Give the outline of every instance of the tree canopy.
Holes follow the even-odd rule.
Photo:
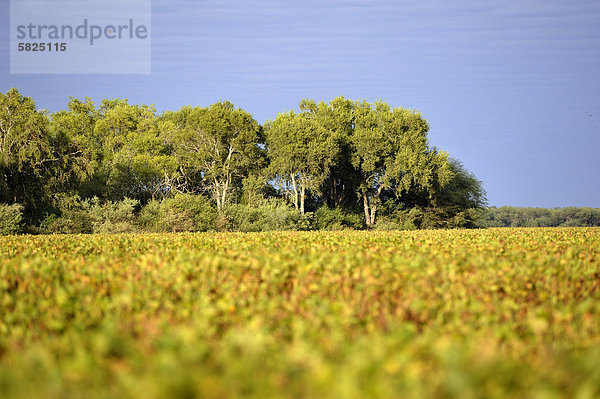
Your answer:
[[[352,101],[341,96],[327,102],[302,99],[297,110],[282,112],[262,126],[246,111],[224,100],[205,107],[184,106],[178,110],[158,113],[153,106],[131,104],[125,99],[102,100],[98,105],[89,98],[70,98],[66,109],[51,114],[37,109],[33,100],[12,89],[0,95],[0,203],[22,205],[25,224],[35,225],[82,210],[132,200],[122,207],[135,213],[150,206],[144,215],[172,214],[166,207],[177,205],[177,212],[197,212],[183,209],[181,204],[202,204],[198,210],[214,206],[216,218],[229,227],[226,219],[243,208],[261,209],[265,212],[284,212],[279,204],[288,203],[302,218],[292,217],[296,226],[307,224],[314,216],[324,218],[316,225],[323,226],[323,220],[338,220],[334,224],[356,226],[358,216],[369,229],[391,221],[401,226],[409,213],[437,215],[435,226],[470,225],[460,221],[485,206],[485,193],[481,183],[456,160],[430,145],[428,138],[429,124],[417,111],[389,105],[383,102]],[[180,195],[203,196],[202,200],[191,199]],[[255,216],[244,216],[241,220],[252,221]],[[276,224],[285,225],[280,219]]]
[[[303,113],[297,114],[291,111],[279,115],[274,121],[267,123],[266,128],[268,154],[272,174],[277,180],[284,191],[290,192],[293,204],[303,215],[305,212],[305,201],[308,190],[320,196],[322,186],[333,163],[339,151],[331,133],[318,121]]]
[[[249,113],[228,102],[218,102],[206,108],[194,107],[186,107],[178,112],[165,115],[164,119],[171,122],[168,132],[168,139],[172,146],[174,156],[184,173],[188,172],[199,177],[201,184],[212,195],[219,211],[228,203],[236,186],[243,177],[248,175],[250,170],[261,166],[261,150],[259,146],[262,141],[260,126]]]

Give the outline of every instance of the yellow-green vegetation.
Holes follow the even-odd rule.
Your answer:
[[[53,236],[0,236],[0,397],[89,398],[105,397],[298,398],[472,398],[483,397],[592,398],[600,396],[600,228],[558,228],[554,229],[491,229],[478,231],[326,232]]]

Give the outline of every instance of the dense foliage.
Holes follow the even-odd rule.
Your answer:
[[[159,114],[152,106],[130,104],[124,99],[104,100],[97,106],[91,99],[70,99],[66,109],[52,114],[36,109],[34,101],[13,89],[0,94],[0,204],[21,204],[24,230],[28,232],[71,232],[176,231],[306,229],[337,226],[358,228],[453,227],[475,227],[473,218],[486,202],[481,182],[446,154],[430,146],[427,137],[429,125],[418,112],[390,106],[382,102],[352,101],[339,96],[328,103],[302,99],[298,112],[281,113],[262,127],[245,111],[226,101],[203,107],[187,107]],[[425,215],[421,220],[404,221],[407,214]],[[315,214],[329,220],[317,222]],[[330,221],[333,214],[340,220]]]
[[[244,398],[594,398],[600,396],[600,234],[599,228],[559,228],[551,229],[510,229],[367,232],[186,233],[173,234],[58,236],[0,236],[0,396],[4,399],[31,397],[58,398],[162,398],[167,397]]]
[[[505,206],[500,208],[492,207],[488,208],[483,214],[482,225],[490,227],[553,227],[562,226],[566,227],[571,226],[600,226],[600,209],[583,207],[584,208],[570,207],[549,209],[541,208],[513,207]]]
[[[8,205],[4,204],[0,204],[0,235],[15,234],[19,232],[21,226],[22,216],[22,209],[23,207],[19,204]]]

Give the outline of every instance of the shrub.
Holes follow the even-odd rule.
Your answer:
[[[135,207],[140,203],[136,200],[126,198],[122,201],[116,202],[109,201],[104,204],[100,204],[96,198],[88,210],[92,221],[92,229],[94,233],[119,233],[132,232],[136,230],[135,225],[135,217],[134,213]]]
[[[23,206],[19,204],[14,204],[10,205],[4,204],[0,204],[0,235],[6,235],[15,234],[19,232],[21,227]]]
[[[209,231],[215,229],[215,223],[217,216],[217,211],[211,203],[209,199],[201,195],[179,194],[160,201],[151,201],[143,208],[140,214],[139,221],[140,226],[145,230],[157,232]]]
[[[40,232],[45,233],[70,234],[103,233],[115,233],[132,232],[136,230],[135,225],[135,216],[134,211],[139,201],[127,198],[121,201],[101,203],[97,196],[90,200],[83,200],[78,196],[63,196],[58,200],[59,215],[54,214],[48,215],[40,225]]]
[[[447,226],[449,228],[482,228],[484,225],[483,219],[484,217],[484,209],[470,208],[459,212],[450,219]]]
[[[90,201],[83,200],[77,195],[72,196],[66,195],[61,195],[57,200],[58,214],[50,214],[42,221],[39,229],[41,233],[52,234],[84,234],[93,232],[92,219],[89,212],[91,205]]]
[[[41,223],[39,229],[40,233],[47,234],[88,234],[93,232],[90,218],[88,213],[84,211],[69,211],[60,216],[53,214],[48,215]]]
[[[396,219],[393,218],[388,216],[381,216],[377,218],[374,227],[373,225],[373,229],[377,230],[386,231],[397,230],[401,230],[403,229]]]
[[[402,229],[409,230],[415,230],[421,228],[425,216],[423,211],[419,208],[416,207],[409,210],[402,210],[397,213],[397,219]]]
[[[434,208],[436,207],[422,209],[417,206],[408,210],[397,210],[391,216],[379,218],[375,228],[381,230],[403,229],[404,230],[429,229],[438,229],[443,228],[447,229],[462,228],[477,228],[482,226],[484,211],[480,209],[471,208],[459,211],[451,208]]]
[[[363,216],[359,214],[345,212],[342,208],[337,207],[333,209],[328,208],[326,205],[317,210],[316,215],[316,228],[319,230],[327,230],[356,229],[360,229],[364,227],[364,223]]]
[[[231,204],[226,207],[222,216],[225,219],[220,221],[220,226],[222,229],[246,232],[250,232],[280,230],[309,230],[312,226],[313,213],[308,213],[303,215],[297,210],[292,208],[283,201],[275,198],[265,200],[256,207],[250,207],[239,204]]]

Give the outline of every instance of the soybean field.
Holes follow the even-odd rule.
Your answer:
[[[396,398],[600,398],[600,228],[507,228],[501,229],[376,232],[372,231],[5,236],[0,237],[0,398],[11,398]]]

